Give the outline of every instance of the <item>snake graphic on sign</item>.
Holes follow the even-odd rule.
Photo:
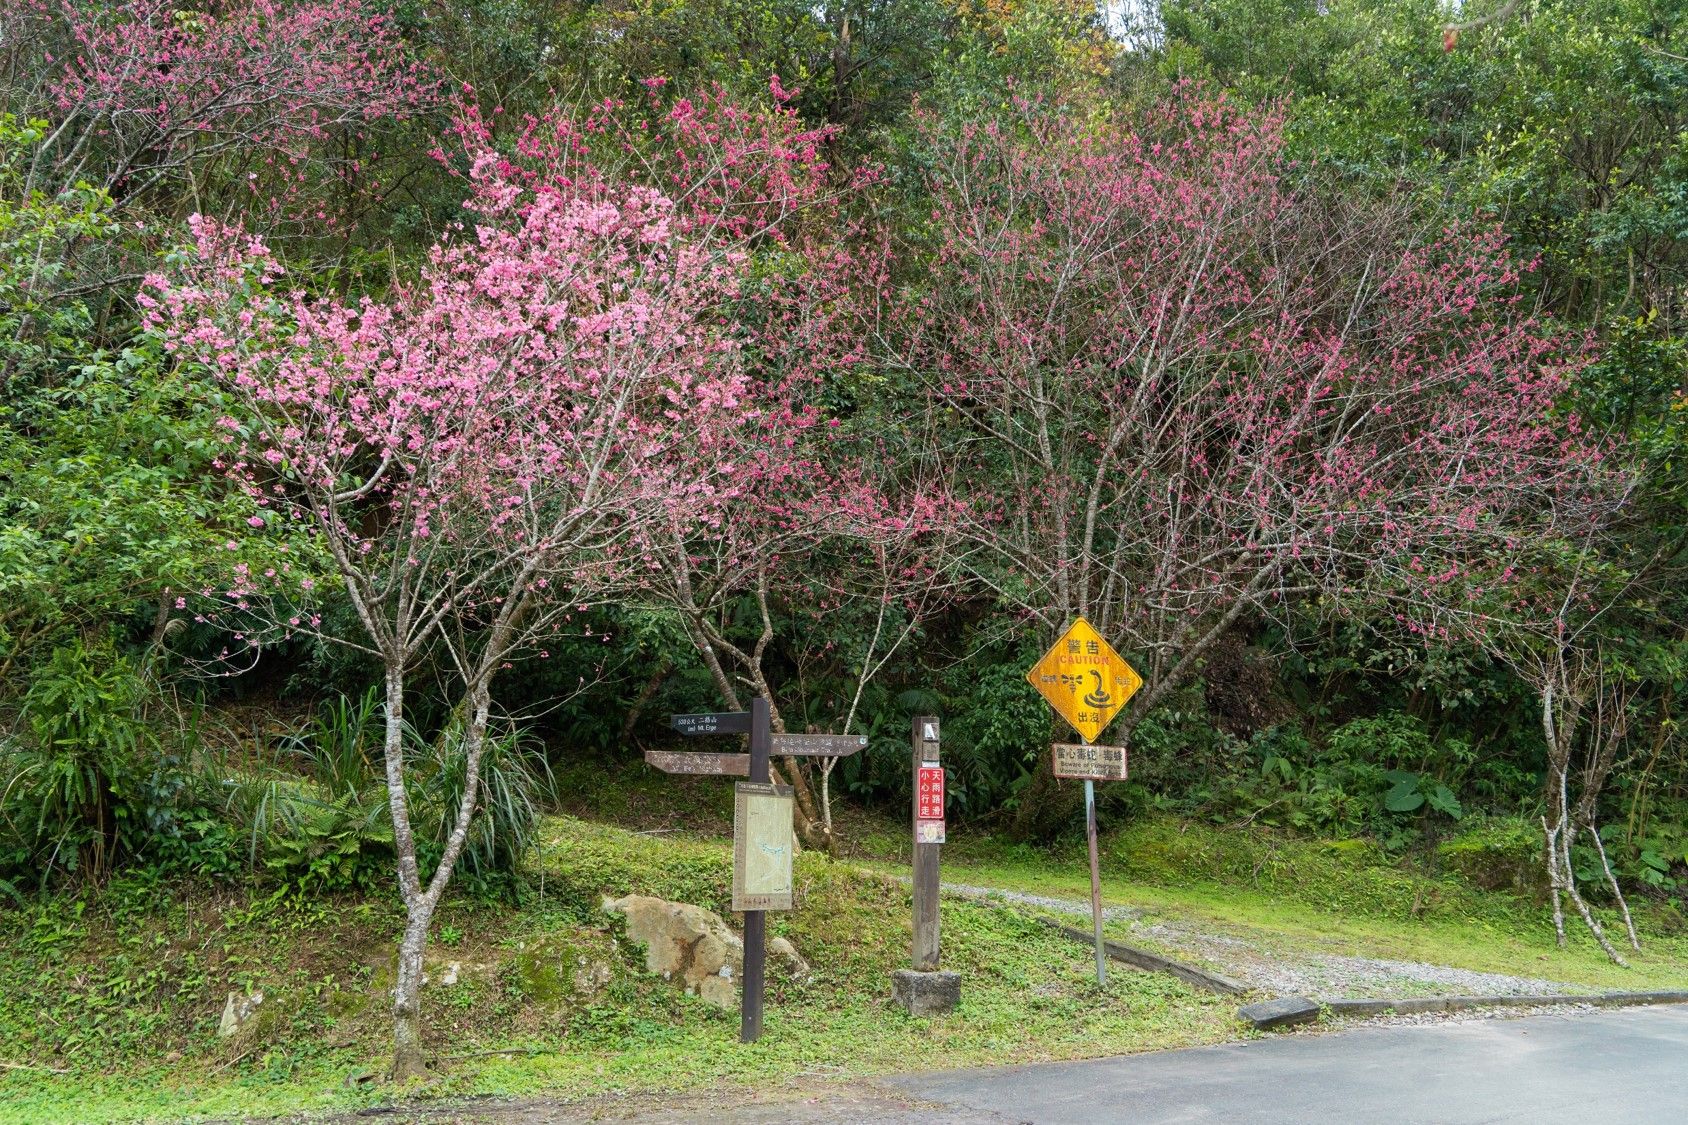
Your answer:
[[[1135,670],[1081,617],[1076,619],[1030,671],[1027,679],[1087,741],[1094,741],[1143,684]]]

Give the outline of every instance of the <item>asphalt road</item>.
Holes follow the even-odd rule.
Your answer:
[[[1585,1013],[1361,1028],[1325,1034],[1291,1034],[1243,1043],[1076,1062],[889,1076],[870,1081],[817,1078],[750,1091],[721,1089],[676,1096],[648,1094],[574,1101],[485,1099],[369,1110],[325,1120],[360,1125],[368,1116],[431,1125],[928,1125],[1160,1125],[1174,1123],[1366,1125],[1511,1123],[1597,1125],[1688,1123],[1688,1005]]]
[[[1242,1043],[1079,1062],[909,1075],[882,1080],[880,1084],[947,1111],[938,1117],[1055,1125],[1221,1122],[1274,1123],[1345,1122],[1469,1124],[1497,1122],[1688,1123],[1688,1005],[1606,1011],[1574,1017],[1554,1015],[1431,1025],[1374,1027],[1333,1034],[1284,1036]]]

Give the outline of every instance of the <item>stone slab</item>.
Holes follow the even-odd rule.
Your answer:
[[[930,1016],[950,1013],[957,1009],[960,999],[960,973],[948,971],[895,970],[892,974],[892,988],[893,1000],[912,1016]]]
[[[1238,1009],[1238,1017],[1260,1030],[1268,1030],[1317,1020],[1322,1007],[1315,1001],[1304,996],[1291,996],[1253,1003]]]
[[[1603,1006],[1641,1006],[1659,1004],[1671,1004],[1688,1003],[1688,991],[1676,990],[1661,991],[1617,992],[1587,997],[1576,997],[1577,1001]]]
[[[1444,997],[1412,997],[1396,999],[1392,1005],[1396,1013],[1404,1014],[1448,1011],[1449,1007],[1448,999]]]

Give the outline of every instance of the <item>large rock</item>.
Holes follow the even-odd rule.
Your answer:
[[[612,963],[616,960],[613,938],[606,934],[591,932],[549,934],[519,942],[505,970],[514,985],[530,1000],[541,1005],[567,1005],[591,998],[605,989],[613,977]]]
[[[228,992],[216,1033],[225,1051],[242,1053],[256,1045],[272,1041],[292,1010],[277,994],[254,990],[249,992]]]
[[[892,973],[893,1000],[912,1016],[927,1016],[951,1013],[958,1007],[960,998],[960,974],[949,971],[921,971],[904,969]]]
[[[1304,996],[1291,996],[1249,1004],[1239,1009],[1238,1017],[1252,1024],[1258,1030],[1268,1030],[1317,1020],[1320,1013],[1320,1004]]]
[[[723,1009],[737,1007],[736,981],[743,969],[743,943],[720,916],[699,906],[633,894],[618,900],[604,899],[604,910],[626,916],[628,937],[645,946],[647,969],[684,987],[687,992]],[[775,938],[768,943],[768,952],[799,980],[807,976],[810,969],[787,939]]]
[[[736,1006],[735,980],[742,971],[742,943],[719,915],[692,904],[676,903],[648,896],[632,895],[604,902],[605,911],[626,915],[628,937],[646,947],[646,969],[682,986],[687,992],[726,1010]]]
[[[776,962],[783,965],[791,977],[800,982],[807,982],[811,975],[811,968],[792,943],[784,937],[774,937],[768,941],[767,952]]]
[[[266,996],[260,991],[245,993],[230,991],[228,995],[216,1035],[220,1039],[233,1039],[242,1036],[252,1025],[263,1005]]]

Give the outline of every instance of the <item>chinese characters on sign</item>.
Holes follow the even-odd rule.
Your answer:
[[[750,757],[747,753],[721,753],[675,752],[648,750],[643,754],[647,763],[665,772],[673,774],[698,774],[748,777]]]
[[[1125,747],[1088,744],[1057,744],[1053,745],[1052,771],[1055,777],[1107,781],[1127,779],[1127,755]]]
[[[944,771],[940,766],[933,764],[921,764],[917,770],[916,815],[916,840],[920,843],[945,843],[944,808],[945,804]]]
[[[942,819],[944,814],[944,772],[941,767],[922,765],[919,770],[919,777],[917,815],[919,819]]]
[[[725,712],[723,713],[679,714],[670,716],[670,727],[680,734],[690,736],[738,733],[742,734],[750,732],[750,712]]]
[[[732,910],[790,910],[792,906],[793,880],[793,800],[791,787],[762,783],[740,782],[735,785],[734,864],[731,898]]]
[[[798,733],[798,734],[772,734],[772,753],[776,755],[795,756],[843,757],[852,755],[867,747],[868,740],[866,736],[854,736]]]
[[[1027,679],[1087,742],[1095,740],[1143,683],[1135,671],[1082,617],[1077,619],[1028,673]]]

